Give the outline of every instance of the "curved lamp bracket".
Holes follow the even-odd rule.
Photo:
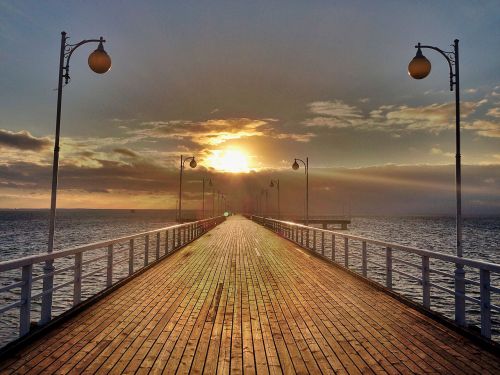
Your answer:
[[[445,58],[448,63],[449,67],[450,85],[450,91],[453,91],[453,88],[456,83],[454,79],[456,75],[455,74],[453,68],[455,66],[456,52],[454,51],[444,51],[439,48],[432,46],[425,45],[421,45],[419,42],[415,47],[416,48],[426,49],[430,49],[434,50],[438,52]]]
[[[80,41],[79,43],[73,44],[67,44],[66,41],[70,38],[65,36],[65,54],[64,52],[65,63],[63,68],[64,72],[63,71],[62,75],[65,80],[65,84],[67,85],[68,84],[70,80],[69,71],[69,65],[70,59],[75,50],[82,45],[89,43],[95,42],[96,43],[103,43],[107,41],[101,37],[99,38],[101,39],[92,39]]]

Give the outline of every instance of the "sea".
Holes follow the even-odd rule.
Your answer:
[[[175,212],[171,210],[66,210],[62,209],[57,212],[55,240],[55,251],[138,233],[175,224]],[[410,216],[398,217],[376,216],[353,216],[348,230],[338,232],[353,234],[368,238],[454,255],[455,251],[455,218],[451,216]],[[46,252],[49,214],[47,210],[0,210],[0,262]],[[500,216],[478,217],[464,217],[463,224],[463,256],[469,258],[500,264]],[[394,291],[420,304],[422,300],[422,288],[417,279],[420,275],[420,257],[394,251]],[[19,312],[17,308],[0,314],[0,348],[18,337]],[[385,286],[385,248],[368,246],[368,276]],[[433,310],[452,319],[454,312],[453,295],[437,287],[431,289],[431,306]],[[431,282],[446,289],[453,289],[453,275],[454,265],[439,261],[431,261],[431,268],[439,273],[431,273]],[[82,290],[82,299],[87,298],[105,288],[105,271],[99,272],[103,264],[95,264],[83,271],[88,273],[97,272],[86,281]],[[72,307],[73,287],[69,286],[54,292],[54,315],[60,314]],[[349,268],[361,273],[361,243],[352,242],[349,251]],[[467,295],[479,299],[479,288],[475,283],[480,278],[477,271],[466,268],[466,276],[471,282],[467,284]],[[479,326],[480,312],[478,304],[473,301],[467,301],[467,322],[473,327]],[[19,290],[0,292],[0,308],[19,300]],[[19,281],[20,271],[0,272],[0,287]],[[493,339],[500,342],[500,313],[492,311]],[[335,260],[344,265],[344,241],[337,237],[335,245]],[[117,258],[116,278],[127,276],[128,264],[125,258]],[[35,299],[32,304],[32,319],[35,323],[40,314],[40,299]],[[332,259],[332,244],[330,236],[326,236],[324,242],[324,255]],[[56,276],[56,282],[64,283],[72,279],[72,272],[68,271]],[[500,275],[492,275],[492,285],[500,289]],[[500,307],[500,295],[492,292],[492,303]],[[33,295],[41,290],[41,280],[33,285]],[[316,247],[319,252],[322,248],[321,236],[316,237]],[[143,258],[139,255],[135,261],[138,268],[143,264]],[[34,276],[41,275],[41,265],[34,268]],[[186,212],[185,217],[194,217],[196,212]],[[65,265],[72,265],[73,260],[67,259]],[[150,258],[154,258],[154,245],[152,247]],[[104,254],[96,251],[95,256]]]

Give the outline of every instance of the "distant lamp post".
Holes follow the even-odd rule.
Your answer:
[[[50,216],[49,221],[48,253],[53,252],[54,243],[55,221],[57,197],[58,177],[59,155],[60,133],[62,98],[63,78],[66,85],[70,82],[69,68],[69,64],[71,56],[78,47],[88,43],[99,43],[97,49],[91,53],[88,59],[88,64],[91,70],[99,74],[106,73],[111,67],[111,59],[104,49],[103,44],[105,41],[102,37],[95,39],[84,40],[74,44],[67,43],[68,39],[66,32],[62,32],[61,36],[60,57],[59,62],[57,98],[56,127],[55,142],[53,160],[51,198]],[[54,269],[52,259],[45,262],[44,270],[42,304],[41,317],[40,323],[44,324],[50,321],[52,313],[53,279],[53,273]]]
[[[455,90],[455,121],[456,125],[455,130],[456,137],[455,174],[456,196],[456,254],[459,258],[463,256],[462,241],[462,224],[461,201],[461,164],[460,141],[460,87],[459,64],[459,40],[455,38],[453,46],[453,51],[444,51],[439,48],[418,43],[415,47],[417,50],[416,56],[412,59],[408,66],[408,72],[411,77],[415,79],[422,79],[428,76],[431,70],[431,63],[422,53],[421,49],[431,49],[440,53],[446,60],[449,66],[449,73],[450,91]],[[465,298],[462,296],[455,296],[455,319],[459,325],[465,325]],[[456,290],[465,291],[465,272],[462,264],[456,264],[455,276]]]
[[[277,195],[278,213],[278,219],[280,219],[280,183],[279,179],[273,180],[272,178],[269,185],[271,189],[272,188],[276,187],[277,191]]]
[[[304,166],[305,170],[306,182],[306,192],[305,196],[306,204],[305,225],[309,225],[309,194],[308,179],[309,181],[308,175],[309,171],[307,170],[309,169],[308,162],[308,157],[306,157],[306,161],[304,162],[303,160],[295,158],[291,168],[294,170],[298,170],[300,167],[298,162],[301,162]]]
[[[189,166],[194,169],[197,165],[197,163],[194,156],[190,157],[184,159],[182,154],[181,156],[180,165],[180,169],[179,190],[179,195],[178,216],[178,222],[182,223],[182,185],[183,171],[185,167],[185,162],[190,161]]]
[[[202,219],[205,219],[205,183],[208,182],[208,186],[210,187],[214,187],[213,186],[211,178],[208,178],[208,181],[204,176],[202,179]]]

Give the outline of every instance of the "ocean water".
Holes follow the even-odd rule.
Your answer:
[[[60,210],[57,215],[55,251],[173,225],[175,215],[174,211],[148,210]],[[394,243],[450,254],[455,253],[455,221],[453,217],[353,217],[347,233]],[[0,211],[0,261],[46,252],[48,225],[48,210],[27,211]],[[464,219],[464,256],[500,264],[500,217],[471,217]],[[97,272],[85,280],[82,286],[82,300],[105,288],[105,271],[98,271],[103,265],[96,262],[84,266],[83,274]],[[368,276],[385,286],[385,269],[380,266],[385,264],[385,249],[368,246]],[[0,347],[18,336],[19,309],[14,309],[0,315]],[[422,288],[414,279],[395,272],[393,277],[394,290],[418,302],[422,300]],[[431,305],[432,309],[453,318],[453,296],[436,288],[431,288]],[[438,261],[431,261],[431,268],[442,273],[431,273],[431,281],[443,287],[453,288],[453,265]],[[394,261],[394,269],[416,277],[420,277],[420,270],[405,263],[420,264],[420,257],[395,252],[393,256],[403,262]],[[54,315],[59,314],[71,307],[73,291],[72,284],[54,292]],[[128,265],[126,248],[125,244],[116,248],[114,280],[127,276]],[[350,245],[349,256],[349,267],[361,273],[361,244],[353,241]],[[479,321],[479,305],[468,301],[467,306],[468,323],[477,325]],[[19,290],[0,293],[0,307],[19,301]],[[0,287],[20,280],[20,271],[0,273]],[[492,312],[494,340],[500,340],[500,313]],[[337,237],[335,257],[340,264],[344,264],[343,241]],[[55,276],[55,285],[71,280],[73,275],[71,269]],[[32,305],[32,321],[39,320],[40,302],[37,298]],[[479,298],[479,289],[477,285],[467,284],[468,296]],[[142,267],[144,260],[144,251],[136,250],[135,268]],[[332,257],[332,241],[328,235],[325,239],[325,256]],[[62,259],[55,266],[60,268],[72,266],[73,258]],[[478,280],[478,272],[466,268],[466,277],[473,281]],[[105,249],[92,251],[88,257],[98,257],[105,254]],[[33,284],[33,295],[41,291],[41,279]],[[500,277],[492,274],[492,285],[500,288]],[[150,259],[154,259],[155,237],[150,244]],[[500,307],[500,296],[492,293],[492,302]],[[34,268],[34,276],[42,274],[42,264]],[[316,249],[321,250],[321,237],[316,238]],[[141,249],[143,244],[138,240],[136,248]],[[193,212],[185,216],[194,216]]]

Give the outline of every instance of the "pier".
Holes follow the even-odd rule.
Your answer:
[[[332,263],[325,255],[324,231],[317,229],[305,233],[302,225],[261,218],[250,219],[234,215],[226,220],[196,222],[176,227],[166,234],[166,250],[164,255],[159,231],[155,261],[129,280],[47,329],[30,338],[3,356],[0,362],[0,373],[167,373],[234,373],[257,374],[280,373],[343,374],[370,373],[500,373],[500,358],[493,347],[465,335],[396,297],[382,288],[357,276],[347,269]],[[177,249],[169,249],[169,240]],[[0,263],[0,271],[8,267]]]

